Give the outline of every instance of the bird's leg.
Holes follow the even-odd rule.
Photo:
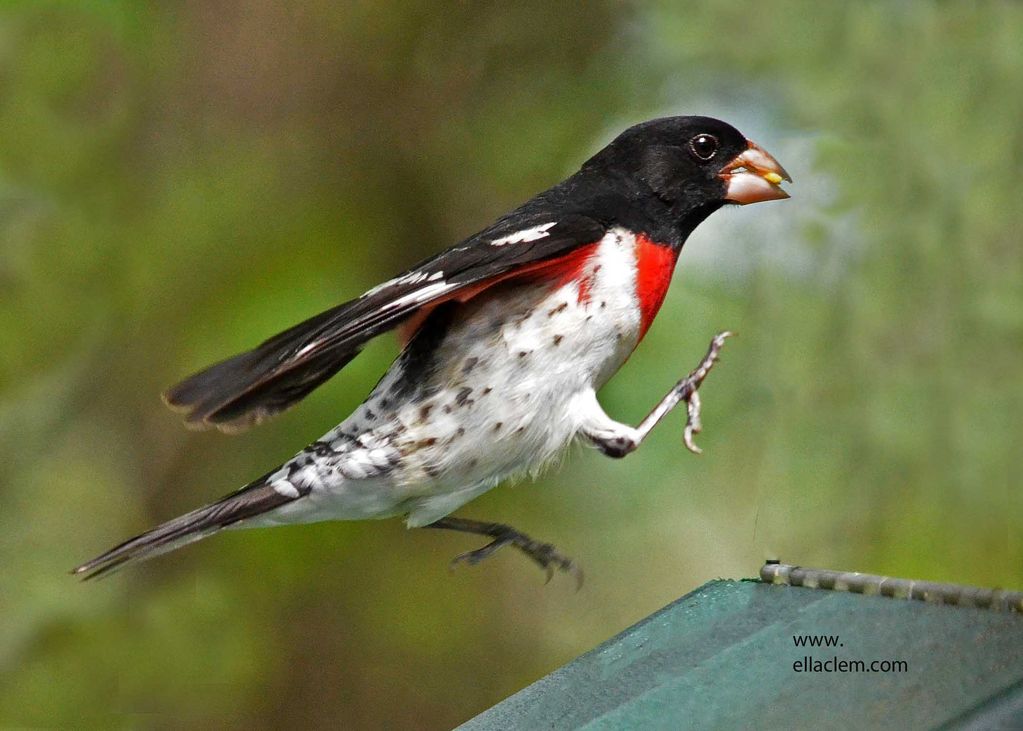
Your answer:
[[[474,565],[487,558],[504,546],[511,545],[519,549],[546,571],[548,582],[553,577],[555,569],[572,574],[576,579],[577,587],[582,585],[583,577],[581,569],[569,558],[558,552],[553,545],[536,541],[529,536],[505,524],[483,522],[449,516],[422,527],[428,528],[445,529],[493,537],[491,542],[478,549],[458,555],[451,562],[452,568],[462,561]]]
[[[719,354],[726,338],[734,334],[726,331],[718,334],[711,340],[707,353],[694,370],[676,384],[635,428],[613,421],[596,405],[592,423],[582,430],[583,435],[606,455],[620,459],[635,450],[658,423],[681,402],[685,400],[687,407],[687,419],[683,434],[684,445],[692,452],[699,454],[702,450],[693,442],[693,437],[701,431],[699,387],[719,358]]]

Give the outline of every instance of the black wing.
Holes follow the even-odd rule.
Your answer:
[[[354,300],[342,304],[313,317],[273,337],[252,350],[227,359],[193,375],[165,392],[164,399],[171,408],[185,412],[188,425],[198,428],[214,427],[228,432],[247,428],[292,406],[348,364],[368,340],[399,325],[423,306],[433,305],[502,280],[521,271],[568,254],[577,247],[597,241],[605,234],[605,226],[581,214],[559,217],[535,215],[509,217],[462,243],[425,261]]]

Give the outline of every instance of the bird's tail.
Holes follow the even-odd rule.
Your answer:
[[[173,519],[151,530],[126,541],[72,570],[72,574],[88,579],[96,578],[120,569],[129,564],[139,562],[176,549],[209,536],[235,523],[261,514],[297,499],[299,495],[290,496],[280,493],[268,484],[264,477],[229,495],[216,502]]]

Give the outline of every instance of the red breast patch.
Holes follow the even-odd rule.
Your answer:
[[[641,314],[640,339],[644,336],[661,306],[668,290],[677,260],[677,252],[670,246],[657,244],[642,234],[636,236],[636,255],[637,267],[636,290]]]

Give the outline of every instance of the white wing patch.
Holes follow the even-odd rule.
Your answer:
[[[386,281],[374,287],[363,294],[362,297],[372,296],[392,287],[417,284],[426,281],[437,281],[443,277],[443,271],[437,271],[429,274],[423,271],[415,271]]]
[[[419,304],[430,300],[452,289],[457,289],[459,285],[441,281],[437,281],[387,303],[383,307],[384,310],[399,308],[411,304]]]
[[[320,346],[322,342],[321,340],[313,340],[305,345],[298,351],[295,353],[294,358],[299,358],[305,355],[305,354],[314,350]]]
[[[541,239],[550,235],[549,230],[558,223],[555,221],[527,229],[522,230],[501,238],[495,239],[489,243],[493,246],[503,246],[508,244],[525,243]]]
[[[429,273],[421,271],[415,271],[384,282],[363,294],[361,299],[380,293],[389,288],[407,285],[415,285],[424,282],[430,283],[383,305],[382,310],[390,310],[410,304],[419,304],[458,287],[442,280],[445,272],[439,271]],[[294,354],[293,358],[299,358],[310,352],[315,350],[323,344],[322,340],[317,339],[306,344]]]

